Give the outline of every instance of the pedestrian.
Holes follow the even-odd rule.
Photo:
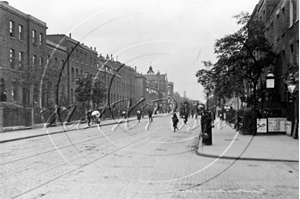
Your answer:
[[[191,116],[193,120],[194,117],[194,109],[191,110]]]
[[[223,121],[224,120],[223,113],[222,111],[219,116],[221,121]]]
[[[124,118],[125,120],[126,112],[124,109],[122,112],[122,118]]]
[[[141,111],[139,109],[137,112],[137,117],[138,123],[140,123],[141,117]]]
[[[87,119],[88,126],[90,126],[92,121],[92,111],[93,113],[92,109],[89,109],[86,114],[87,116],[86,115]]]
[[[184,119],[184,124],[187,124],[189,114],[188,111],[185,110],[183,115]]]
[[[211,112],[211,121],[212,119],[211,125],[213,129],[214,127],[215,113],[213,109],[212,108],[210,114]]]
[[[173,113],[172,119],[174,131],[175,133],[176,129],[179,130],[177,126],[177,125],[179,121],[178,117],[177,117],[176,113]]]
[[[92,116],[93,122],[96,123],[100,123],[100,112],[98,110],[94,110],[91,114]]]
[[[153,112],[151,108],[148,109],[148,114],[149,122],[153,122]]]
[[[211,123],[212,125],[211,118],[211,114],[209,112],[205,111],[205,105],[203,104],[199,104],[198,107],[199,110],[201,115],[201,132],[200,134],[202,138],[202,143],[206,145],[211,145],[212,143],[212,128]]]

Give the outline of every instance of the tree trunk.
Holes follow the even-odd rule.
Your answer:
[[[254,84],[253,94],[254,98],[254,130],[253,135],[256,135],[257,131],[257,116],[256,112],[257,102],[256,97],[257,93],[256,89],[257,83],[256,81]]]

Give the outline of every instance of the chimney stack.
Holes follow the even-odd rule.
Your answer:
[[[69,38],[71,38],[71,33],[69,33]]]

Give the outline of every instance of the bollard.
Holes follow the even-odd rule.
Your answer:
[[[3,107],[0,107],[0,133],[3,133],[3,119],[4,121],[3,116]]]

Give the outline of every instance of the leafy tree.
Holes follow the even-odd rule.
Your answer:
[[[83,107],[87,107],[88,109],[90,102],[95,108],[95,105],[99,105],[100,102],[106,98],[107,93],[107,89],[104,82],[99,79],[98,77],[91,74],[85,73],[83,73],[77,78],[76,83],[77,86],[75,90],[76,98],[78,102],[82,103]]]
[[[217,62],[213,64],[209,61],[205,61],[203,62],[206,69],[199,70],[196,74],[199,83],[221,98],[229,97],[229,98],[237,94],[244,94],[245,88],[249,87],[253,89],[253,94],[256,95],[256,88],[262,73],[263,73],[265,68],[273,64],[275,60],[275,55],[272,51],[272,47],[265,37],[265,27],[263,23],[259,21],[250,18],[249,13],[240,12],[242,13],[233,17],[237,19],[237,24],[242,25],[242,28],[236,32],[228,35],[216,41],[214,51],[217,56]]]
[[[28,62],[22,61],[15,61],[16,64],[11,68],[10,79],[13,85],[17,87],[23,88],[26,96],[22,96],[29,99],[29,93],[32,93],[33,101],[41,101],[42,96],[38,99],[41,94],[48,92],[45,90],[53,90],[53,82],[57,82],[58,76],[62,67],[56,62],[50,61],[47,63],[39,62],[36,60]],[[65,78],[65,74],[63,77],[62,85]],[[30,101],[25,101],[27,103]],[[24,105],[28,105],[30,104],[24,104]]]
[[[196,75],[200,84],[209,89],[216,95],[222,98],[227,97],[231,97],[237,94],[243,94],[246,88],[250,87],[253,91],[253,108],[256,110],[257,94],[257,86],[265,68],[267,68],[275,62],[275,55],[272,50],[272,46],[265,37],[265,27],[263,22],[253,19],[248,13],[242,12],[238,15],[233,17],[237,19],[237,24],[242,25],[242,28],[236,32],[228,35],[216,41],[214,51],[217,56],[217,61],[214,65],[210,61],[203,62],[207,69],[204,69],[197,71]],[[254,112],[254,118],[256,118],[256,111]],[[256,119],[254,125],[256,127]]]

